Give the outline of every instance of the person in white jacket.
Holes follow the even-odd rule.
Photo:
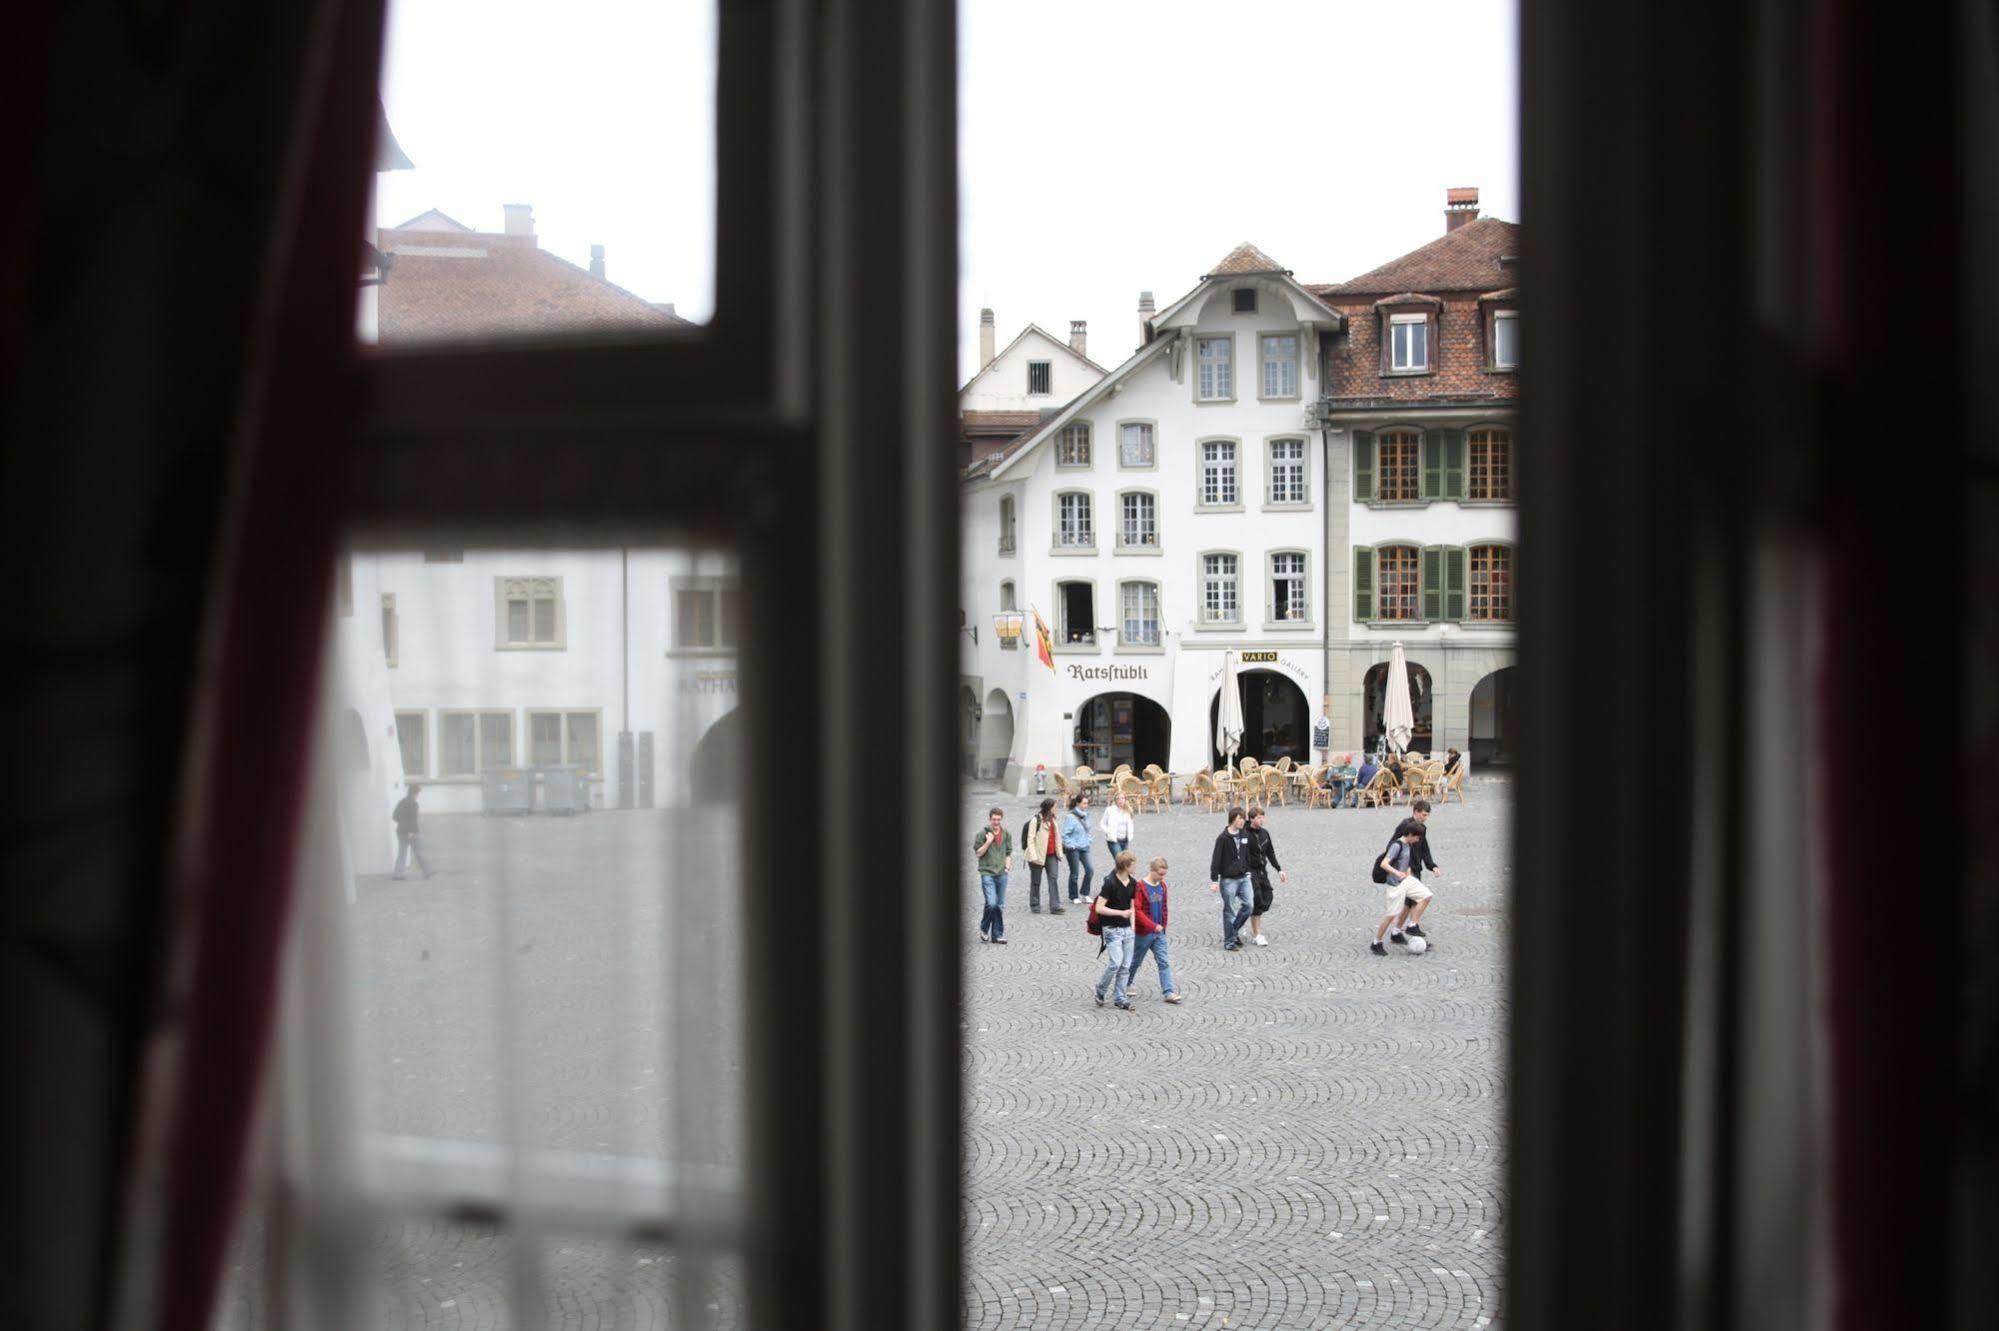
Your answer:
[[[1115,865],[1118,855],[1127,849],[1132,838],[1135,826],[1135,819],[1129,808],[1126,796],[1122,793],[1117,793],[1106,807],[1099,826],[1107,840],[1111,860]]]

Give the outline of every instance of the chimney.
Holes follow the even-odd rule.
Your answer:
[[[1477,187],[1456,187],[1447,189],[1446,220],[1446,234],[1453,232],[1463,225],[1478,218],[1479,191]]]
[[[531,205],[523,204],[507,204],[503,206],[504,218],[504,235],[517,236],[533,239],[535,235],[534,222]]]
[[[980,365],[981,371],[991,364],[996,354],[996,330],[994,313],[991,308],[981,308],[979,337]]]
[[[1138,316],[1140,323],[1140,344],[1144,345],[1153,340],[1149,326],[1156,312],[1154,297],[1152,291],[1141,291],[1138,300]]]
[[[602,280],[606,278],[606,270],[605,259],[606,247],[602,244],[591,244],[590,251],[589,273],[595,278]]]
[[[1069,346],[1080,356],[1087,357],[1087,322],[1082,320],[1073,320],[1070,327]]]

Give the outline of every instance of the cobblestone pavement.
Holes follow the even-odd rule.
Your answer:
[[[1077,911],[1057,917],[1029,913],[1028,875],[1018,862],[1007,887],[1007,947],[978,944],[979,885],[969,857],[965,866],[967,999],[966,1323],[969,1328],[1482,1328],[1502,1326],[1504,898],[1508,881],[1508,782],[1478,778],[1467,802],[1435,811],[1430,842],[1444,874],[1432,880],[1428,955],[1367,953],[1384,894],[1366,872],[1405,810],[1275,810],[1268,824],[1291,883],[1278,885],[1263,948],[1220,950],[1220,908],[1205,878],[1220,816],[1182,806],[1139,817],[1132,850],[1169,858],[1175,977],[1185,1004],[1164,1005],[1151,964],[1139,975],[1133,1012],[1095,1006],[1096,946]],[[998,803],[1014,836],[1037,802],[972,790],[966,799],[965,838]],[[1109,862],[1099,835],[1093,853],[1100,874]]]

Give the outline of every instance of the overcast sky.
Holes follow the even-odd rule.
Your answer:
[[[1512,0],[1204,0],[962,0],[960,380],[976,370],[978,309],[994,307],[1002,345],[1030,320],[1065,338],[1070,319],[1088,320],[1092,358],[1113,367],[1135,346],[1137,292],[1150,288],[1163,308],[1240,241],[1251,240],[1306,281],[1352,277],[1440,235],[1445,188],[1478,185],[1485,214],[1518,219],[1515,18]],[[418,169],[381,176],[377,219],[392,225],[434,206],[480,230],[499,230],[503,203],[531,203],[544,247],[580,264],[602,242],[611,279],[697,319],[712,311],[714,0],[565,0],[393,0],[383,95],[392,127]]]

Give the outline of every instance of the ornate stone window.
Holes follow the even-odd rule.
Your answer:
[[[496,647],[501,650],[562,650],[566,643],[566,618],[560,577],[496,577]]]

